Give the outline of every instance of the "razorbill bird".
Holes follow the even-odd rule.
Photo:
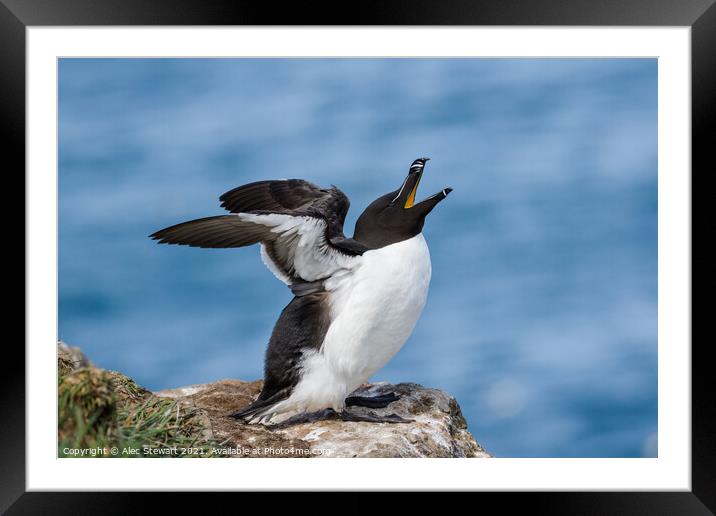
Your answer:
[[[349,198],[335,186],[325,189],[301,179],[259,181],[235,188],[220,196],[221,206],[232,214],[198,219],[172,226],[149,235],[158,242],[206,248],[233,248],[259,244],[262,260],[274,275],[289,286],[295,297],[284,309],[275,325],[266,351],[263,389],[256,400],[232,416],[246,422],[268,422],[275,417],[298,422],[304,418],[329,417],[352,421],[405,422],[398,415],[352,414],[345,406],[384,407],[398,398],[393,394],[374,397],[348,396],[394,356],[410,336],[426,302],[431,272],[429,251],[422,233],[425,217],[453,190],[448,187],[416,204],[415,197],[428,157],[414,160],[400,188],[376,199],[365,209],[356,222],[353,238],[344,236],[343,226],[349,206]]]

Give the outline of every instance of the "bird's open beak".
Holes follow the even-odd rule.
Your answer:
[[[429,212],[435,205],[446,197],[453,189],[448,187],[416,204],[415,199],[417,191],[424,169],[426,163],[430,158],[423,157],[415,160],[410,167],[409,173],[403,184],[397,199],[396,200],[400,201],[405,209],[417,207]]]

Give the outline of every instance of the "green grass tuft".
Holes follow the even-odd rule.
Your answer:
[[[201,411],[171,399],[159,398],[120,373],[89,367],[75,369],[60,355],[58,363],[58,410],[59,416],[58,457],[93,456],[118,457],[212,457],[211,448],[220,444],[208,438],[205,431],[205,419]],[[81,456],[78,450],[88,450]]]

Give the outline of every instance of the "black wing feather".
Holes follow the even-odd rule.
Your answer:
[[[208,248],[233,248],[262,243],[269,258],[293,282],[312,278],[301,278],[295,269],[294,256],[298,234],[289,232],[282,234],[273,232],[270,226],[248,220],[240,214],[255,215],[277,214],[295,217],[309,217],[323,221],[325,225],[324,243],[344,255],[353,256],[364,254],[368,247],[343,235],[343,226],[350,204],[348,198],[335,186],[325,189],[300,179],[290,179],[255,182],[232,189],[220,196],[221,206],[230,211],[232,215],[209,217],[186,222],[172,226],[154,233],[150,237],[162,243]]]
[[[183,245],[205,248],[235,248],[255,244],[265,239],[270,231],[266,228],[256,224],[242,221],[235,215],[225,215],[198,219],[178,224],[161,230],[149,236],[160,243]]]
[[[300,179],[289,179],[287,180],[272,180],[255,182],[235,188],[223,194],[220,198],[222,202],[221,206],[232,213],[247,212],[258,210],[285,213],[307,207],[317,200],[325,196],[330,191],[321,188],[314,184]],[[343,198],[347,201],[345,195],[338,191]]]
[[[349,199],[341,190],[334,186],[328,189],[323,189],[316,185],[307,181],[299,179],[286,179],[255,182],[235,188],[223,194],[220,198],[221,206],[231,213],[278,213],[298,216],[305,215],[324,219],[327,224],[327,239],[339,242],[344,239],[343,226],[350,204]]]

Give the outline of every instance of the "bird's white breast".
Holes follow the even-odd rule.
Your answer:
[[[342,410],[345,397],[367,380],[399,351],[410,335],[425,305],[431,273],[431,266],[428,248],[422,233],[410,239],[375,250],[365,252],[352,268],[338,273],[325,282],[326,290],[330,292],[331,322],[320,351],[305,360],[300,381],[287,405],[300,410],[316,410],[328,407]]]
[[[347,376],[356,376],[360,378],[359,385],[387,363],[403,345],[412,332],[426,301],[431,272],[431,266],[428,248],[422,233],[410,239],[364,253],[361,263],[351,275],[345,278],[337,277],[333,286],[330,281],[326,285],[331,294],[332,323],[324,341],[323,352],[335,370],[341,371]]]

